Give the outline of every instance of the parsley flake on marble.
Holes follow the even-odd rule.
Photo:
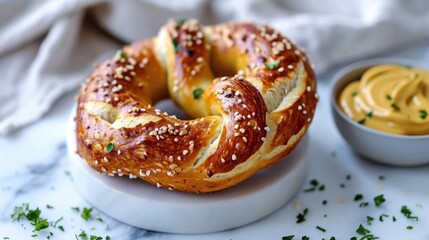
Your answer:
[[[386,200],[387,199],[385,199],[383,194],[379,195],[374,198],[374,202],[377,207],[382,205]]]

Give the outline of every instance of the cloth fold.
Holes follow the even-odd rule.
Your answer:
[[[0,3],[0,72],[2,87],[0,91],[0,134],[7,134],[41,118],[61,95],[77,88],[85,79],[94,63],[110,56],[124,44],[154,35],[168,18],[197,18],[204,24],[213,24],[231,20],[238,21],[253,21],[259,23],[268,23],[288,36],[300,46],[306,49],[319,74],[334,64],[375,55],[400,47],[429,39],[429,0],[352,0],[348,1],[336,0],[285,0],[281,1],[237,0],[188,0],[174,1],[140,0],[34,0],[25,1],[5,0]]]

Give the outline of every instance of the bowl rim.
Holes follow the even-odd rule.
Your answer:
[[[376,135],[383,137],[394,138],[408,140],[425,140],[429,139],[429,134],[419,135],[404,135],[389,133],[370,128],[357,123],[348,117],[340,108],[337,102],[337,98],[338,94],[342,89],[338,89],[336,94],[334,92],[338,85],[338,84],[343,77],[351,72],[356,70],[365,68],[367,69],[373,66],[381,64],[392,64],[409,65],[409,66],[422,68],[429,71],[429,67],[423,63],[415,60],[402,58],[392,57],[382,57],[380,58],[371,58],[362,60],[349,64],[337,71],[331,79],[329,87],[329,91],[331,106],[338,115],[344,120],[353,126],[363,131],[365,131],[371,134]]]

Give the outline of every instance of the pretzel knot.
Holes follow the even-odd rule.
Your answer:
[[[315,76],[304,52],[297,49],[291,41],[268,26],[259,26],[249,23],[228,23],[203,27],[195,20],[169,21],[160,31],[157,37],[140,41],[127,46],[113,58],[97,65],[80,91],[76,116],[78,152],[88,165],[100,173],[115,176],[127,175],[131,178],[140,178],[158,187],[191,192],[211,192],[230,187],[246,179],[258,171],[279,161],[292,151],[309,127],[315,110],[317,99]],[[155,102],[169,97],[194,120],[181,120],[154,107]]]

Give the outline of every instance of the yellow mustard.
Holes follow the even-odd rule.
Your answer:
[[[378,65],[369,69],[362,75],[361,79],[353,82],[347,85],[338,98],[338,102],[343,112],[349,117],[355,121],[371,128],[385,132],[404,135],[420,135],[429,134],[429,71],[400,65],[387,64],[385,65]]]

